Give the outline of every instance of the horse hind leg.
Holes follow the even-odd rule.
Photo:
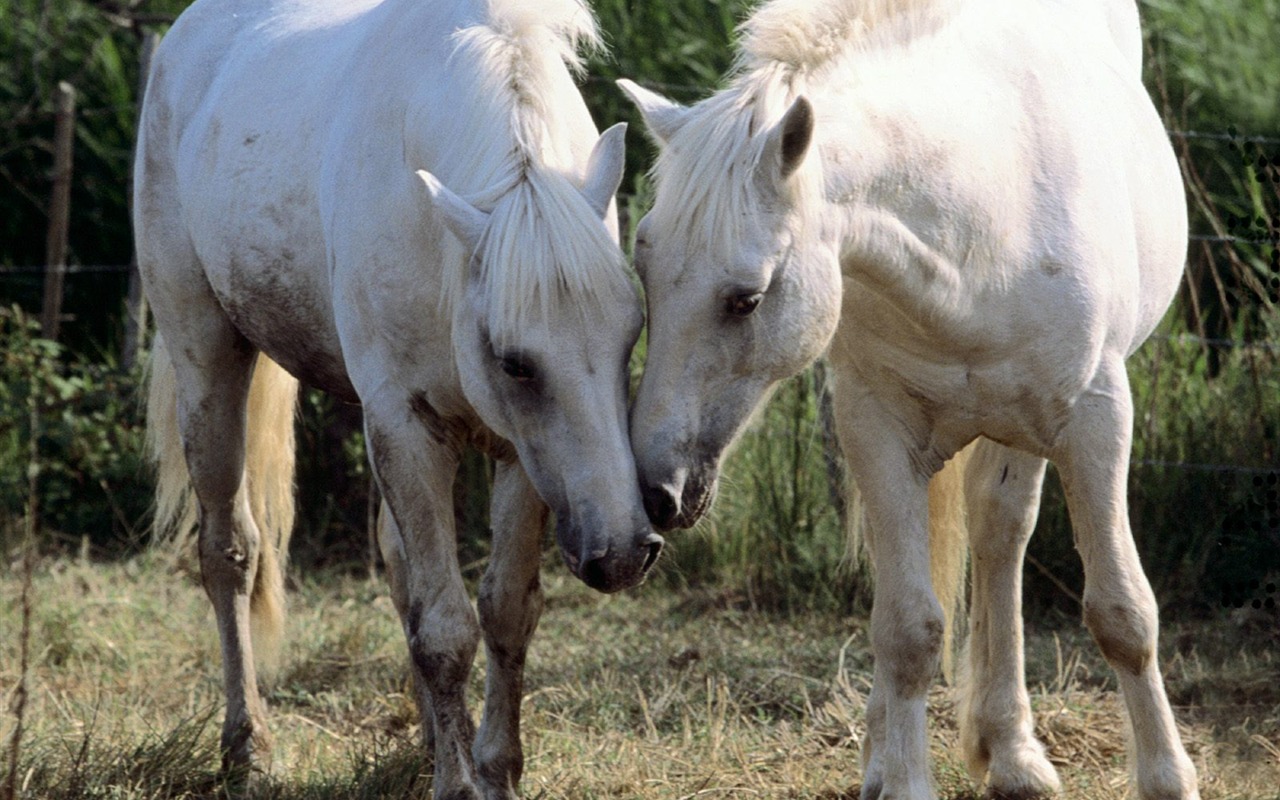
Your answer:
[[[1085,571],[1084,620],[1106,659],[1115,670],[1131,724],[1133,762],[1138,792],[1142,800],[1199,800],[1196,771],[1180,741],[1156,659],[1158,619],[1153,593],[1140,563],[1128,521],[1127,481],[1133,412],[1129,385],[1122,361],[1104,359],[1089,391],[1076,404],[1054,454],[1065,491],[1076,540]]]
[[[258,689],[251,634],[251,609],[260,566],[268,570],[275,559],[261,560],[265,543],[252,513],[245,472],[246,434],[246,408],[257,353],[226,319],[214,302],[186,305],[180,324],[165,325],[165,308],[156,308],[175,371],[178,419],[190,479],[199,507],[198,551],[204,588],[212,603],[219,632],[227,707],[221,738],[224,773],[234,786],[245,783],[267,767],[271,742]]]
[[[1049,794],[1059,789],[1059,780],[1040,743],[1034,738],[1032,713],[1025,685],[1023,634],[1021,610],[1021,572],[1024,555],[1035,524],[1046,461],[983,439],[976,444],[965,475],[972,572],[970,630],[966,652],[962,661],[958,695],[960,743],[971,776],[977,783],[986,778],[990,796],[1004,798],[1030,798]]]

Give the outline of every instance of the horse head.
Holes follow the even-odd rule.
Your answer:
[[[487,427],[511,444],[537,492],[555,514],[557,542],[566,564],[576,576],[598,591],[616,591],[639,583],[658,556],[664,540],[653,532],[643,508],[627,434],[626,419],[629,356],[644,322],[639,299],[623,268],[610,213],[623,168],[624,124],[602,134],[588,160],[584,178],[575,186],[558,175],[532,170],[485,212],[449,190],[428,172],[419,172],[438,215],[472,255],[452,316],[456,367],[465,396]]]
[[[631,415],[631,437],[647,513],[659,530],[692,526],[713,500],[721,457],[779,382],[800,372],[822,353],[836,329],[842,293],[836,238],[821,229],[821,175],[813,151],[814,114],[807,100],[797,97],[779,118],[761,109],[728,108],[716,96],[688,109],[626,81],[619,83],[639,108],[661,151],[655,171],[657,191],[654,206],[636,228],[635,263],[647,294],[649,331],[645,371]]]

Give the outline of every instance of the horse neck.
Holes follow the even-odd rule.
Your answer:
[[[858,285],[880,296],[910,315],[943,321],[958,310],[957,303],[964,295],[962,275],[951,255],[925,232],[916,230],[902,211],[914,205],[915,182],[910,179],[891,128],[872,125],[871,116],[854,112],[825,127],[815,144],[823,171],[823,209],[821,215],[826,229],[838,242],[842,273]],[[847,108],[848,95],[840,94],[839,108]]]

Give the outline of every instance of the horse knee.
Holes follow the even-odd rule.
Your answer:
[[[1087,592],[1084,601],[1084,621],[1107,661],[1115,668],[1121,668],[1135,675],[1144,671],[1154,657],[1157,635],[1157,616],[1153,601],[1146,597],[1136,601],[1126,598],[1105,598],[1091,597]]]
[[[876,657],[882,660],[897,695],[905,697],[919,696],[926,692],[939,668],[946,621],[938,603],[930,598],[924,609],[913,614],[890,612],[873,621],[873,641]]]
[[[460,692],[470,672],[480,637],[478,626],[468,603],[451,613],[428,612],[420,600],[414,600],[404,621],[407,630],[410,655],[432,694]]]

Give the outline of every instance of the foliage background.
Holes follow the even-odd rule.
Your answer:
[[[1130,365],[1139,408],[1131,486],[1135,533],[1158,595],[1168,608],[1199,613],[1266,601],[1265,585],[1280,578],[1280,325],[1280,258],[1275,245],[1280,221],[1280,0],[1142,0],[1149,89],[1161,109],[1183,163],[1193,215],[1188,277],[1178,302],[1160,332]],[[4,350],[0,381],[0,533],[11,546],[27,502],[31,436],[37,435],[37,503],[43,546],[55,550],[85,547],[98,558],[131,554],[144,544],[150,481],[139,459],[138,374],[118,367],[126,277],[94,266],[126,264],[131,254],[127,205],[140,35],[163,27],[187,0],[5,0],[0,15],[0,307],[38,309],[44,244],[54,85],[62,79],[74,83],[79,97],[70,249],[72,263],[89,269],[69,275],[66,311],[74,316],[61,345],[40,341],[17,309],[0,319]],[[737,603],[784,612],[806,609],[848,610],[866,601],[865,577],[844,561],[837,459],[823,430],[821,375],[809,372],[786,385],[730,462],[720,502],[709,520],[669,547],[661,579],[678,588],[716,587]],[[612,52],[593,59],[582,89],[601,127],[623,118],[633,123],[623,207],[628,220],[643,212],[648,194],[643,127],[612,81],[625,75],[688,103],[711,91],[730,64],[734,26],[749,4],[743,0],[598,0],[594,5]],[[308,392],[300,421],[300,525],[293,558],[304,565],[364,564],[370,501],[357,410]],[[1027,574],[1029,604],[1040,612],[1074,612],[1081,579],[1058,485],[1051,473]],[[476,456],[466,463],[459,485],[462,563],[481,563],[487,550],[485,462]],[[43,409],[34,429],[27,408],[34,401]]]

